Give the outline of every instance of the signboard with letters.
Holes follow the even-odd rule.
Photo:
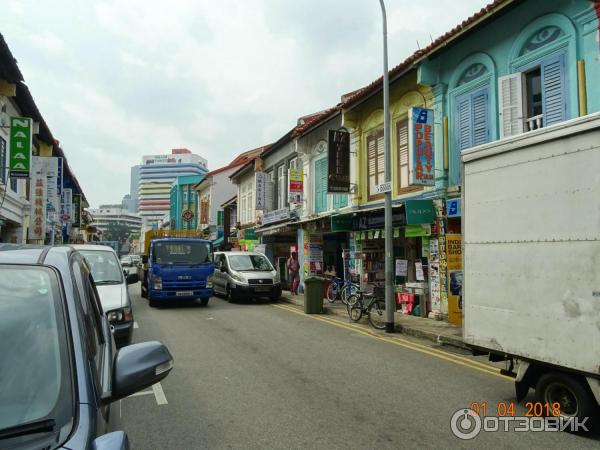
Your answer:
[[[63,223],[70,223],[72,219],[72,189],[68,188],[63,188],[61,198],[60,214],[60,218]]]
[[[414,185],[435,185],[434,139],[434,110],[415,107],[411,107],[409,115],[409,184]]]
[[[30,211],[31,223],[29,229],[29,239],[36,240],[45,240],[47,214],[46,209],[47,200],[46,199],[47,195],[46,191],[47,183],[47,179],[42,167],[41,164],[35,164],[31,172],[30,187],[31,204]]]
[[[455,199],[448,199],[446,204],[447,206],[447,217],[450,218],[461,217],[461,201],[460,197]]]
[[[432,200],[407,200],[405,204],[406,220],[407,224],[432,224],[435,220],[435,212]]]
[[[32,148],[32,132],[33,122],[31,118],[21,117],[11,117],[10,122],[9,166],[9,177],[28,178],[30,175]]]
[[[255,197],[256,201],[255,208],[257,210],[267,210],[267,193],[268,175],[264,172],[255,172],[255,186],[256,192]]]
[[[72,215],[73,213],[72,222],[74,227],[80,227],[81,225],[81,194],[73,194],[72,197]]]
[[[327,192],[336,193],[350,193],[350,133],[345,130],[329,130],[328,135],[328,167]]]
[[[280,209],[264,213],[262,219],[262,225],[266,225],[272,223],[282,221],[290,218],[290,212],[288,208]]]
[[[304,188],[303,181],[303,169],[294,169],[290,168],[288,171],[288,187],[289,203],[296,204],[301,204],[303,200],[303,192]]]

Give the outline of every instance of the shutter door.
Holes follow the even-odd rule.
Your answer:
[[[565,71],[564,54],[544,61],[541,66],[542,86],[542,99],[544,119],[544,126],[548,126],[566,120],[566,106],[567,108],[565,89]]]
[[[472,141],[472,145],[475,146],[489,142],[488,111],[488,94],[486,89],[472,94],[471,98],[472,102],[473,124]]]
[[[524,132],[523,100],[522,91],[522,74],[518,73],[498,78],[498,88],[500,111],[499,110],[500,121],[500,138],[516,135]]]
[[[458,148],[459,152],[465,149],[472,147],[471,113],[471,95],[466,95],[458,98],[457,101],[457,126]]]

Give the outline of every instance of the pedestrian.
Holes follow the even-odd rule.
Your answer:
[[[293,251],[287,261],[290,286],[290,293],[294,295],[298,295],[299,275],[299,263],[297,257],[297,253]]]

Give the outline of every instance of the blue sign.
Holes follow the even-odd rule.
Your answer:
[[[446,204],[447,206],[447,217],[450,218],[457,217],[461,217],[461,200],[462,199],[459,198],[455,199],[451,199],[447,200]]]
[[[410,111],[409,120],[409,185],[435,185],[434,129],[434,111],[430,109],[412,107]]]

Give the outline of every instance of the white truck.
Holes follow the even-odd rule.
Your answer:
[[[463,253],[463,339],[474,351],[489,354],[492,361],[506,360],[510,366],[507,372],[514,376],[517,400],[521,401],[531,388],[535,389],[536,401],[543,405],[559,402],[561,416],[593,419],[598,414],[600,401],[600,114],[593,114],[470,149],[462,153],[463,185],[462,195],[464,248]]]

